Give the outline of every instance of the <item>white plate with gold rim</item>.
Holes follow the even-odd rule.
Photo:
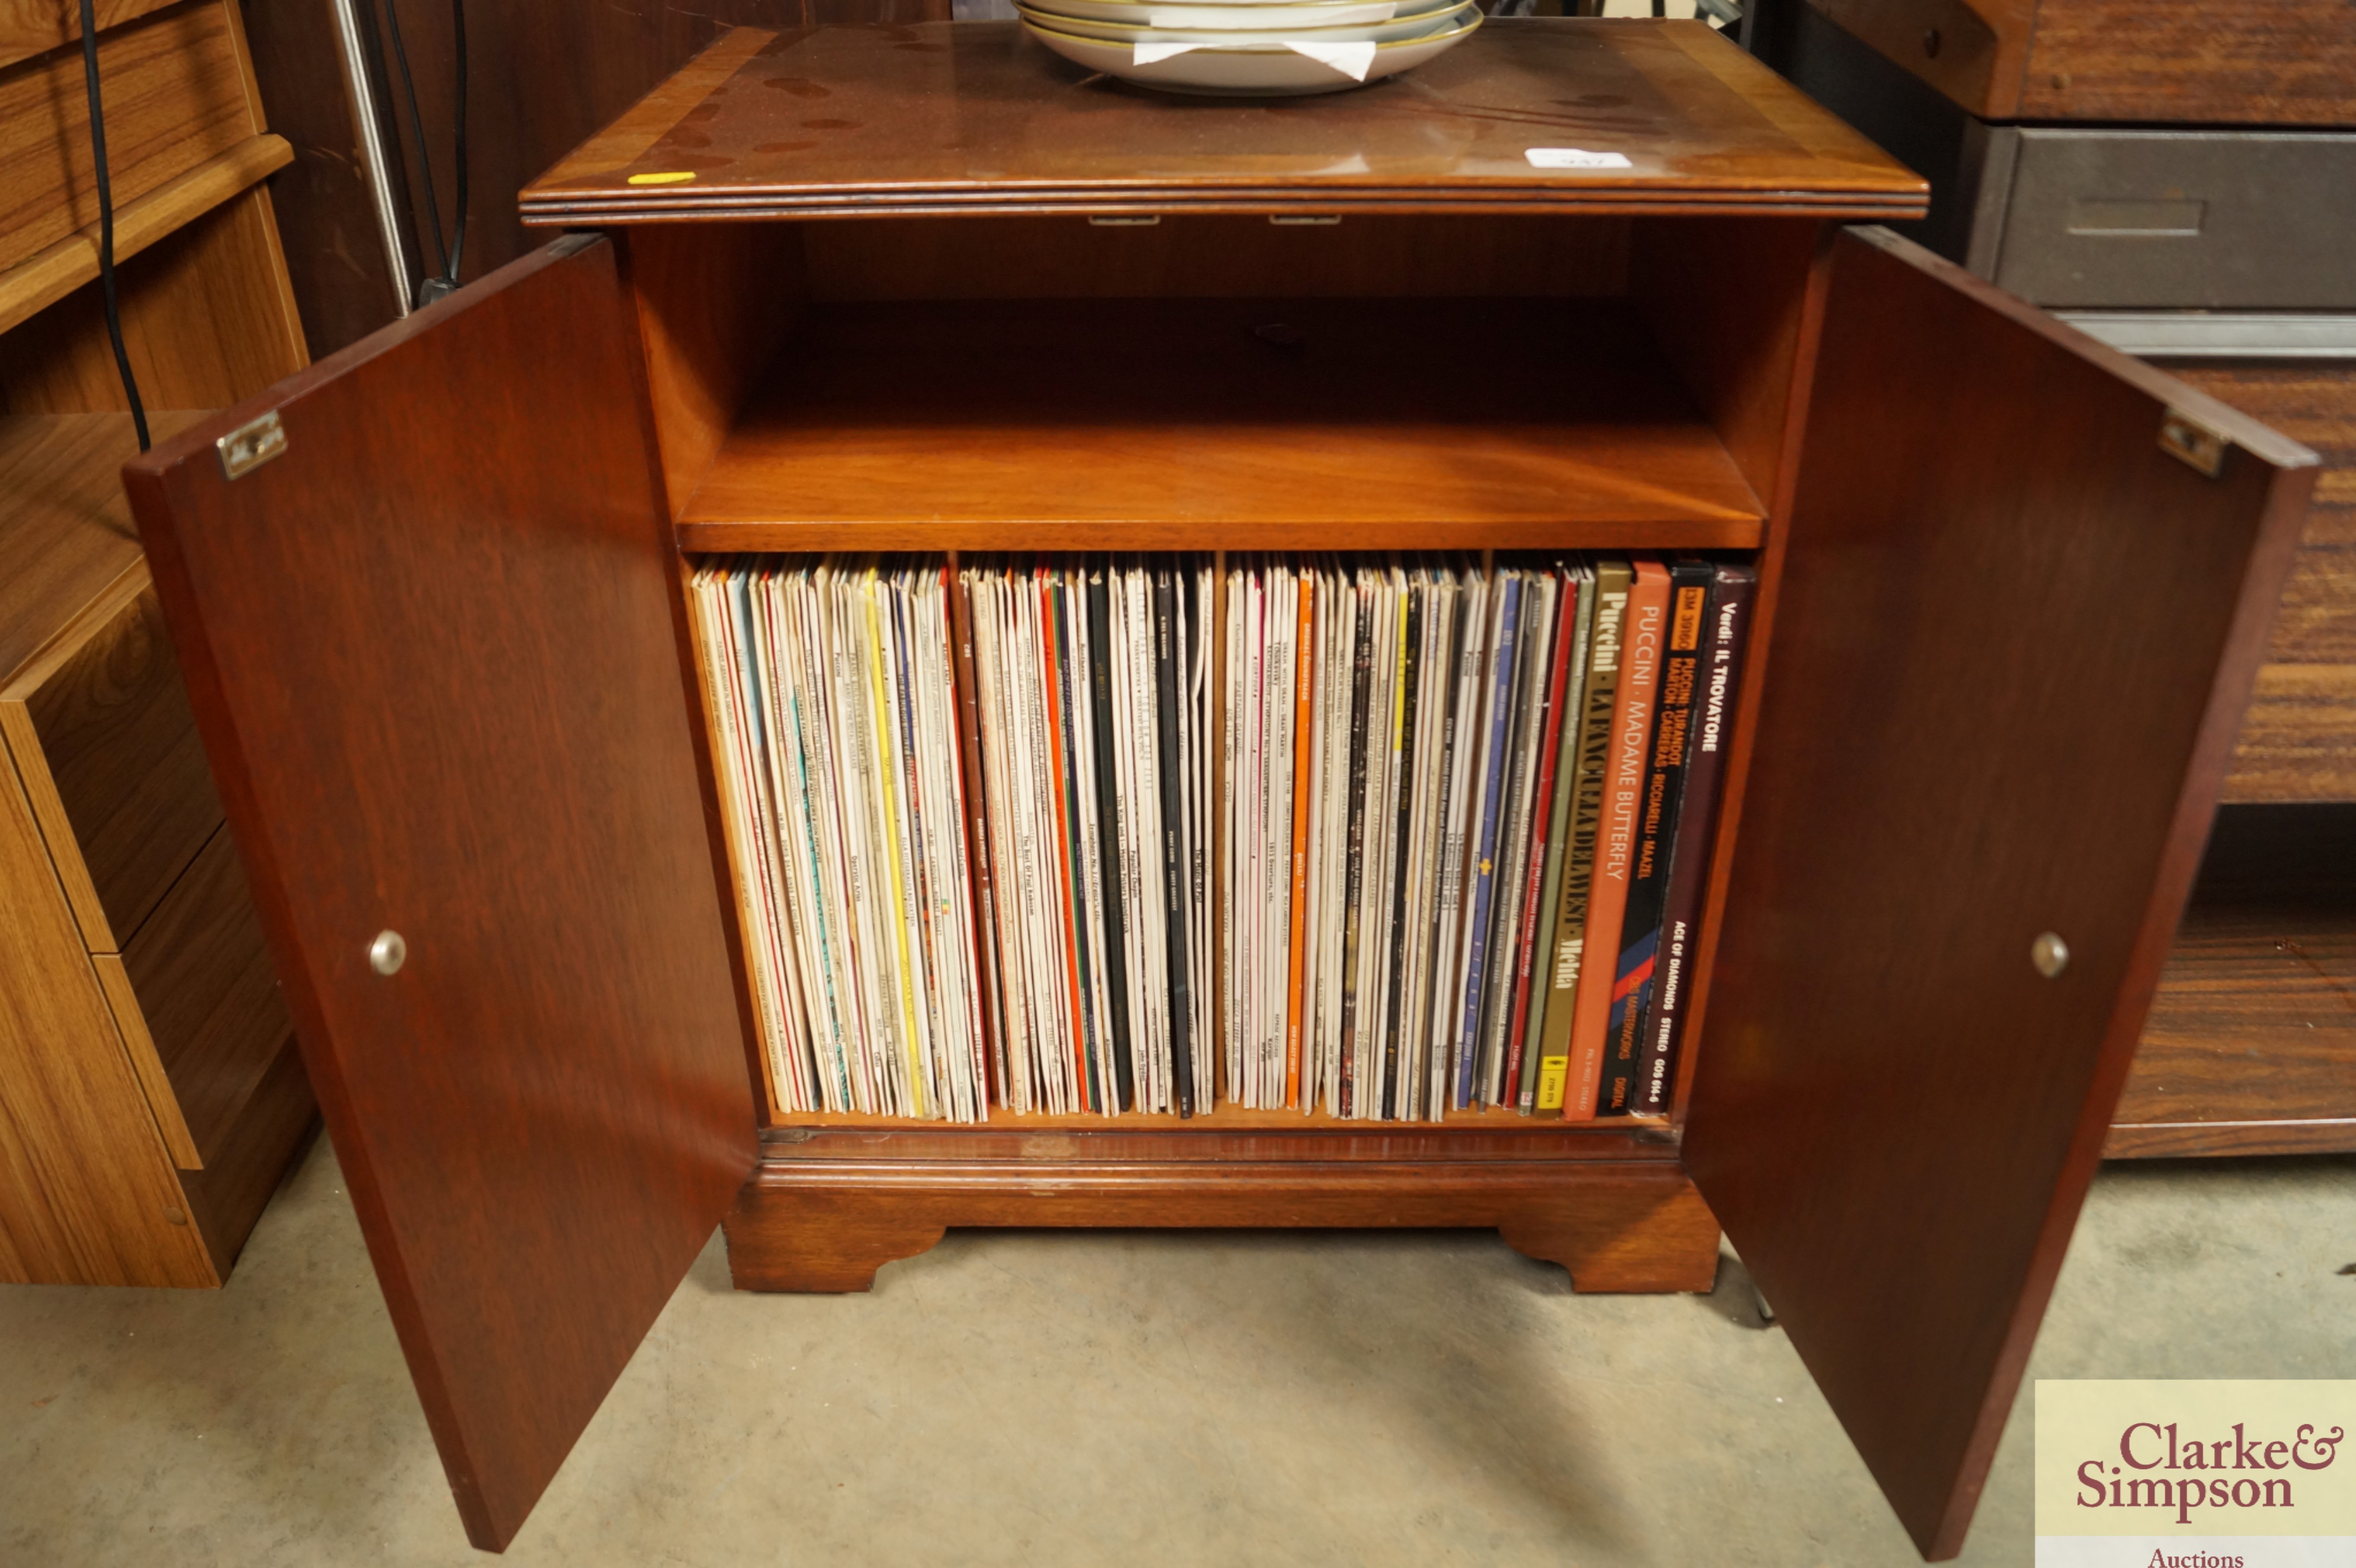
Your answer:
[[[1433,59],[1476,31],[1483,18],[1474,5],[1462,23],[1432,35],[1393,42],[1334,42],[1308,38],[1202,44],[1147,41],[1112,42],[1076,36],[1024,18],[1024,30],[1050,49],[1078,65],[1142,85],[1183,93],[1227,96],[1288,96],[1335,91],[1393,76]]]
[[[1442,7],[1407,16],[1376,21],[1320,26],[1283,25],[1246,28],[1144,25],[1076,17],[1018,2],[1016,7],[1023,19],[1035,27],[1119,45],[1186,43],[1218,45],[1282,46],[1295,39],[1325,44],[1385,43],[1413,39],[1449,30],[1477,11],[1477,0],[1456,0]]]
[[[1058,20],[1081,19],[1163,28],[1242,29],[1294,28],[1380,23],[1454,10],[1461,0],[1237,0],[1234,3],[1197,4],[1183,0],[1044,0],[1032,8]]]

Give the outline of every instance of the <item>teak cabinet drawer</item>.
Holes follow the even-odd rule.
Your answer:
[[[128,1050],[177,1164],[187,1170],[202,1169],[220,1157],[226,1139],[289,1038],[291,1026],[234,844],[226,829],[217,832],[123,954],[91,955]]]
[[[142,567],[125,577],[0,694],[0,722],[88,946],[94,953],[122,952],[222,823],[222,814],[153,584]]]

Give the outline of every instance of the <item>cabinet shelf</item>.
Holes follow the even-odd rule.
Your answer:
[[[1544,1136],[1607,1135],[1666,1141],[1670,1124],[1665,1117],[1618,1116],[1572,1123],[1551,1114],[1526,1116],[1505,1107],[1478,1107],[1449,1112],[1441,1121],[1350,1120],[1318,1111],[1247,1108],[1223,1104],[1213,1111],[1188,1117],[1157,1114],[1123,1115],[1017,1113],[995,1106],[988,1122],[969,1124],[852,1113],[779,1112],[776,1125],[791,1129],[868,1129],[973,1134],[1076,1131],[1227,1134],[1239,1133],[1348,1134],[1372,1137],[1503,1133]]]
[[[1384,549],[1750,549],[1759,544],[1763,509],[1712,426],[1696,411],[1630,310],[1617,304],[1546,300],[1163,300],[937,302],[818,305],[786,344],[765,387],[736,422],[678,519],[679,542],[688,550]]]

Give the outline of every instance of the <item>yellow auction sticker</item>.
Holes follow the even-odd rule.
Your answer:
[[[2342,1458],[2343,1443],[2356,1422],[2356,1381],[2040,1381],[2036,1386],[2036,1562],[2039,1568],[2346,1568],[2356,1562],[2356,1453]]]
[[[626,183],[633,186],[651,186],[675,184],[693,180],[697,175],[692,171],[678,171],[637,174],[627,176]]]

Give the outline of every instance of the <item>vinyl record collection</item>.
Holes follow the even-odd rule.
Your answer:
[[[1481,1106],[1571,1119],[1667,1113],[1755,574],[1739,563],[1595,557],[1047,557],[1017,559],[726,557],[701,562],[691,583],[753,987],[780,1108],[976,1121],[991,1111],[1195,1115],[1221,1104],[1357,1120],[1433,1120]]]

